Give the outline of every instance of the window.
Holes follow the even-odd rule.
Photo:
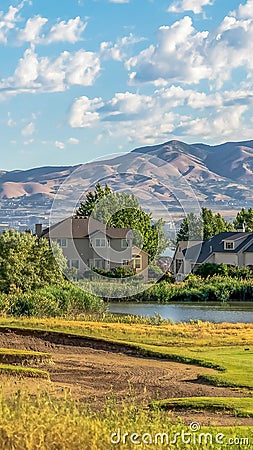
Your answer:
[[[121,242],[121,247],[123,248],[127,248],[128,246],[128,241],[126,239],[122,239]]]
[[[134,259],[133,261],[134,265],[133,263],[135,269],[140,269],[141,267],[141,257],[138,255],[134,255]]]
[[[123,260],[122,262],[123,266],[128,266],[129,264],[129,260]]]
[[[98,238],[96,239],[95,240],[95,246],[98,247],[106,247],[106,239],[104,238]]]
[[[57,239],[57,243],[61,246],[59,247],[66,248],[67,246],[67,239]]]
[[[103,262],[104,263],[105,262],[101,259],[95,259],[94,262],[94,266],[97,268],[103,268],[104,266]]]
[[[233,250],[234,248],[234,242],[230,241],[229,243],[229,241],[225,241],[225,249],[228,250]]]
[[[183,270],[183,259],[176,259],[176,273],[184,271]]]
[[[79,269],[80,265],[79,260],[67,260],[67,265],[70,270],[72,268]]]

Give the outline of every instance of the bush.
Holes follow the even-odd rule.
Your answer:
[[[44,288],[28,293],[13,292],[9,294],[2,294],[0,297],[0,312],[18,317],[18,316],[35,317],[50,317],[75,316],[90,313],[101,313],[105,311],[105,307],[102,299],[89,293],[83,291],[77,287],[68,283],[60,287],[54,286]]]
[[[109,271],[104,269],[96,268],[95,268],[92,270],[100,275],[102,275],[109,278],[124,278],[133,276],[136,274],[135,270],[131,267],[124,266],[121,266],[113,268]]]

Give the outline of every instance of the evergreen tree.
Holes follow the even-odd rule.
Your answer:
[[[235,230],[236,229],[241,228],[244,226],[245,227],[245,231],[249,232],[253,232],[253,209],[251,208],[250,207],[247,211],[245,208],[241,208],[243,209],[239,212],[238,212],[236,217],[233,223],[234,223]]]

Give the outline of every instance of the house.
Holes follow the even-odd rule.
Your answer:
[[[243,267],[253,266],[253,232],[230,231],[232,232],[223,232],[218,234],[207,240],[201,241],[182,241],[178,242],[172,262],[171,266],[171,270],[178,282],[184,279],[186,275],[195,270],[199,266],[205,263],[225,264]]]
[[[67,260],[68,267],[77,269],[77,276],[82,277],[86,271],[95,268],[99,268],[107,270],[122,266],[132,266],[136,272],[146,276],[148,265],[148,257],[147,253],[133,245],[133,234],[131,228],[117,228],[107,227],[102,223],[92,218],[70,217],[44,230],[40,224],[36,224],[35,233],[39,238],[43,237],[48,239],[52,242],[57,242],[62,249],[63,253]]]

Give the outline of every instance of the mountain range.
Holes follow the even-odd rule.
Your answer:
[[[67,187],[62,193],[62,198],[68,195],[70,186],[77,186],[85,192],[96,181],[109,184],[113,189],[138,189],[139,195],[148,204],[152,203],[152,195],[162,203],[177,208],[173,189],[169,190],[170,180],[176,178],[184,187],[185,198],[190,198],[193,191],[198,201],[206,205],[226,205],[253,206],[252,194],[253,182],[253,141],[235,142],[228,142],[218,145],[212,146],[200,143],[190,144],[174,140],[158,145],[138,148],[128,153],[114,158],[95,161],[84,165],[70,166],[42,167],[26,170],[0,171],[0,199],[29,199],[29,203],[38,202],[40,198],[54,199],[59,187],[65,182]]]

